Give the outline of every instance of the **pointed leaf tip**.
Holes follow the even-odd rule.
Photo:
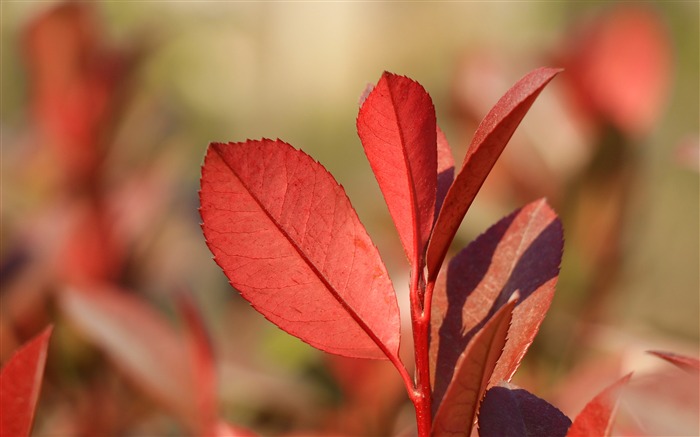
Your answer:
[[[0,372],[0,436],[29,437],[40,393],[50,338],[54,326],[49,326],[33,339],[26,343],[12,355]]]
[[[438,437],[443,435],[469,437],[473,426],[479,404],[487,388],[498,359],[503,350],[516,301],[505,304],[495,313],[475,335],[457,361],[452,379],[442,397],[436,396],[433,399],[434,418],[431,435]]]
[[[690,373],[696,373],[700,372],[700,360],[697,358],[668,352],[656,351],[649,351],[647,352],[677,366],[678,367]]]
[[[609,436],[611,431],[615,413],[618,403],[621,390],[625,387],[631,378],[632,373],[629,373],[605,389],[587,404],[574,420],[566,435],[568,437],[575,437],[598,436],[605,437]]]
[[[427,263],[429,279],[436,278],[451,243],[465,215],[493,166],[518,126],[542,90],[562,69],[543,67],[532,71],[521,79],[503,95],[482,121],[476,131],[468,149],[461,168],[447,194],[435,224],[427,249]]]
[[[263,315],[285,331],[324,351],[352,357],[384,359],[398,354],[399,334],[399,317],[396,297],[386,269],[343,189],[323,167],[306,154],[281,141],[263,140],[239,143],[213,144],[207,152],[202,172],[200,196],[204,235],[216,261],[237,290]]]
[[[366,154],[384,197],[408,259],[413,266],[421,265],[424,251],[433,225],[436,198],[437,172],[437,134],[435,110],[430,96],[420,84],[406,77],[384,72],[379,81],[367,97],[360,109],[357,120],[357,130]]]
[[[507,343],[494,371],[494,381],[509,380],[515,372],[538,331],[553,298],[563,249],[563,233],[560,220],[543,198],[525,206],[497,222],[454,257],[439,276],[436,284],[432,302],[430,348],[429,354],[431,379],[437,398],[443,394],[451,379],[458,357],[481,326],[495,311],[518,295]]]

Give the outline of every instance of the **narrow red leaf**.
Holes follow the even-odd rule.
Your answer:
[[[461,353],[475,334],[498,309],[507,302],[517,290],[520,296],[513,315],[512,328],[503,353],[494,372],[494,381],[509,381],[534,338],[544,318],[552,300],[558,275],[563,245],[563,235],[560,221],[544,200],[538,200],[514,212],[494,225],[451,260],[448,266],[438,278],[433,296],[431,318],[430,367],[435,399],[439,399],[445,391],[452,378],[453,369]]]
[[[600,436],[601,437],[609,436],[618,402],[620,391],[625,387],[633,374],[630,373],[605,389],[587,404],[574,420],[566,435],[568,437]]]
[[[558,409],[544,400],[523,389],[517,387],[505,382],[501,382],[489,389],[486,393],[479,409],[478,420],[478,431],[480,437],[538,437],[542,436],[559,437],[565,437],[572,421]]]
[[[366,154],[380,187],[408,258],[413,266],[420,265],[433,224],[436,194],[437,171],[436,132],[436,116],[431,98],[421,85],[411,79],[385,72],[362,105],[357,120],[357,130]]]
[[[29,437],[31,430],[42,383],[49,342],[53,327],[51,325],[33,339],[25,344],[11,356],[0,372],[0,437]]]
[[[669,362],[673,364],[682,369],[691,373],[696,373],[700,372],[700,361],[698,358],[686,356],[668,352],[656,351],[648,351],[648,353],[652,354]]]
[[[398,307],[392,284],[376,249],[358,218],[343,189],[323,167],[304,153],[281,141],[264,140],[241,143],[211,143],[203,165],[200,194],[202,226],[209,248],[234,287],[263,315],[285,331],[324,351],[352,357],[377,359],[397,357],[400,331]]]
[[[543,88],[561,69],[540,68],[531,72],[516,83],[496,104],[481,122],[467,151],[462,167],[448,192],[435,224],[427,249],[427,263],[429,279],[436,278],[451,242],[462,220],[487,176],[519,124]]]
[[[433,405],[438,407],[434,415],[431,435],[438,437],[443,435],[470,437],[479,404],[485,392],[495,366],[505,344],[513,309],[516,303],[515,299],[500,308],[475,336],[461,355],[456,365],[454,375],[442,399],[434,399]]]
[[[58,295],[59,306],[67,318],[84,337],[107,354],[111,361],[142,390],[183,419],[189,425],[196,428],[197,420],[197,412],[192,385],[191,368],[187,348],[175,329],[158,313],[142,301],[125,291],[109,287],[101,287],[88,290],[64,289]]]
[[[177,295],[177,304],[187,327],[186,331],[189,349],[189,356],[192,363],[197,419],[198,433],[202,435],[213,435],[218,426],[218,399],[216,365],[212,348],[205,324],[198,309],[189,294],[183,293]]]
[[[435,214],[436,219],[448,191],[454,180],[454,160],[451,148],[449,144],[446,136],[439,126],[436,126],[437,136],[437,178]]]

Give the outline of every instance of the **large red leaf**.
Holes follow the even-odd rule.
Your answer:
[[[25,437],[30,435],[41,386],[52,327],[48,327],[40,334],[17,350],[3,367],[0,373],[0,437]]]
[[[398,307],[392,284],[376,249],[358,218],[343,189],[323,167],[304,153],[279,140],[265,140],[210,145],[203,166],[200,192],[202,227],[209,247],[233,286],[264,316],[289,333],[324,351],[352,357],[382,359],[390,356],[397,357],[400,331]]]
[[[362,105],[357,120],[357,131],[397,229],[406,254],[412,265],[420,265],[433,224],[437,184],[436,120],[435,111],[431,98],[420,84],[408,78],[385,72]]]
[[[431,434],[435,436],[445,436],[443,435],[470,437],[479,403],[486,390],[494,368],[505,344],[513,309],[517,301],[513,300],[498,310],[494,315],[474,337],[460,357],[456,365],[454,375],[442,399],[434,399],[433,406],[438,405],[434,417]]]
[[[665,360],[690,373],[696,374],[700,372],[700,361],[698,358],[686,356],[668,352],[656,351],[649,351],[649,353],[654,355]]]
[[[190,426],[196,429],[198,425],[198,414],[192,381],[192,373],[187,346],[173,327],[157,312],[142,301],[125,291],[105,286],[88,290],[64,289],[58,295],[59,306],[68,319],[83,336],[107,354],[113,363],[142,390],[176,414]]]
[[[465,156],[462,167],[449,190],[437,219],[427,250],[427,263],[429,278],[433,279],[437,276],[450,244],[462,220],[487,176],[519,124],[545,85],[561,70],[550,68],[540,68],[531,72],[516,83],[496,104],[486,116],[478,127]]]
[[[605,389],[586,405],[574,420],[566,435],[568,437],[600,436],[601,437],[609,436],[618,402],[621,389],[626,385],[631,377],[630,373]]]
[[[494,372],[494,381],[509,381],[535,336],[552,300],[558,275],[563,245],[563,235],[560,221],[544,200],[538,200],[516,211],[498,222],[452,259],[448,266],[438,278],[433,297],[431,317],[430,367],[435,399],[440,399],[451,380],[454,367],[461,353],[475,334],[502,305],[517,291],[520,296],[513,315],[512,328],[503,353]]]
[[[544,400],[525,390],[502,381],[489,389],[486,393],[479,409],[478,422],[479,437],[538,437],[542,436],[559,437],[564,437],[571,424],[571,420],[555,407]]]

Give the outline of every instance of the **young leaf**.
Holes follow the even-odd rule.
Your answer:
[[[563,245],[563,235],[560,221],[543,199],[529,204],[498,222],[452,259],[447,268],[437,279],[432,304],[430,354],[430,367],[434,398],[440,399],[451,380],[454,367],[461,353],[475,334],[504,303],[517,291],[520,296],[513,315],[512,326],[506,346],[494,372],[494,381],[509,381],[535,336],[552,300],[558,275]]]
[[[397,229],[407,257],[413,266],[420,265],[433,224],[437,184],[436,119],[434,107],[430,97],[421,85],[408,78],[385,72],[362,105],[357,120],[357,131]]]
[[[537,437],[541,436],[564,437],[572,421],[554,406],[523,389],[517,387],[505,382],[501,382],[487,391],[479,409],[478,420],[478,431],[480,437],[499,437],[503,436],[518,437]]]
[[[435,279],[451,242],[463,218],[481,186],[515,130],[543,88],[561,70],[550,68],[540,68],[531,72],[515,84],[496,104],[481,122],[467,151],[462,167],[448,192],[435,224],[427,250],[427,263],[429,279]]]
[[[648,351],[648,353],[652,354],[667,361],[688,372],[693,373],[700,373],[700,361],[696,358],[667,352],[657,351]]]
[[[460,357],[455,367],[454,375],[442,399],[433,398],[433,410],[435,411],[431,434],[436,437],[444,435],[470,437],[479,403],[486,390],[494,368],[505,344],[513,309],[517,301],[513,300],[498,310],[494,315],[474,337]]]
[[[574,420],[566,435],[568,437],[600,436],[602,437],[609,436],[611,429],[621,389],[627,384],[632,374],[630,373],[605,389],[586,405]]]
[[[448,190],[454,180],[454,160],[451,148],[443,131],[436,125],[437,135],[437,186],[435,210],[435,219],[441,208]]]
[[[239,143],[211,143],[203,165],[200,191],[202,226],[209,248],[233,286],[263,315],[285,331],[324,351],[352,357],[382,359],[392,356],[397,357],[400,331],[398,307],[392,284],[376,249],[358,218],[343,189],[324,168],[304,153],[279,140],[264,140]]]
[[[53,327],[50,326],[35,338],[25,344],[11,356],[0,372],[0,436],[26,437],[30,435],[43,377],[49,341]]]

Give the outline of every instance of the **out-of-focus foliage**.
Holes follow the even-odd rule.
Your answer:
[[[268,325],[234,294],[210,257],[198,226],[197,187],[203,152],[209,141],[279,136],[302,148],[326,166],[344,186],[398,285],[408,281],[398,262],[404,252],[355,134],[356,104],[365,86],[386,70],[411,76],[430,89],[441,124],[459,161],[464,154],[476,123],[515,79],[542,63],[568,68],[528,115],[484,186],[457,235],[460,248],[512,209],[545,194],[562,215],[566,242],[557,298],[515,382],[575,416],[598,391],[629,371],[635,370],[619,408],[621,432],[697,434],[697,378],[641,351],[653,349],[698,356],[699,263],[698,104],[698,3],[680,2],[635,5],[630,3],[295,3],[107,2],[103,3],[3,2],[2,7],[2,156],[0,354],[2,362],[49,323],[55,324],[33,435],[172,434],[197,427],[196,418],[179,418],[113,355],[106,342],[83,334],[83,325],[65,305],[69,285],[96,294],[93,302],[111,298],[100,290],[118,291],[156,315],[174,341],[194,335],[173,303],[176,290],[190,288],[209,331],[218,371],[220,413],[226,420],[271,434],[331,431],[358,435],[398,433],[412,426],[398,378],[386,364],[323,356]],[[381,396],[366,396],[378,382],[387,387]]]

